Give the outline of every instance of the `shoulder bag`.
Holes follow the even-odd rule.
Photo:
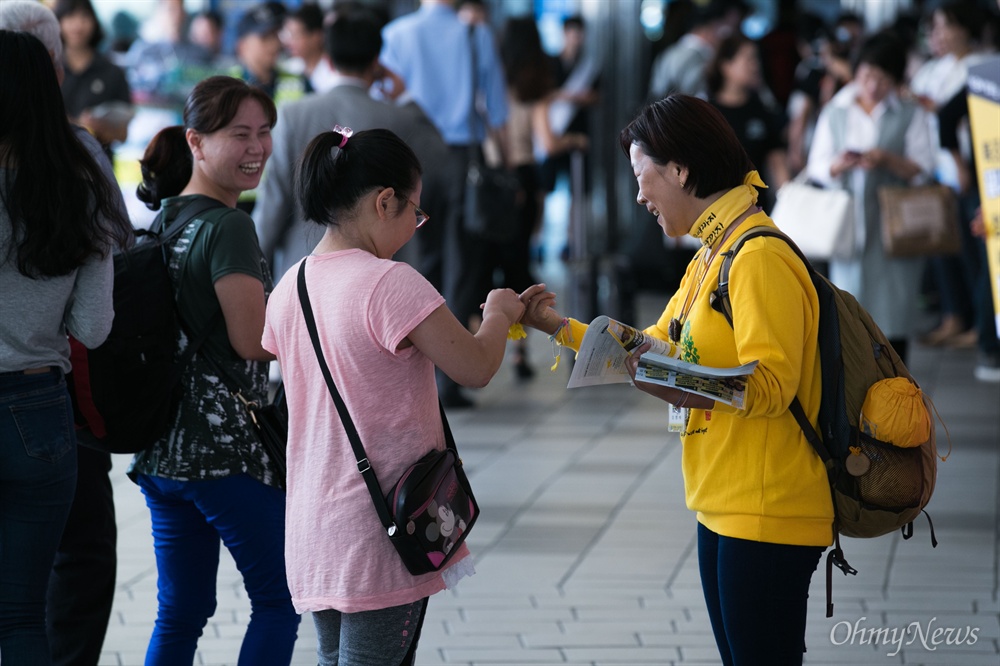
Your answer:
[[[777,192],[775,205],[770,216],[778,228],[794,241],[807,257],[823,260],[838,259],[849,259],[855,251],[855,219],[852,195],[847,190],[822,188],[802,178],[796,178],[782,186]]]
[[[298,294],[308,330],[322,372],[356,457],[358,469],[364,479],[380,521],[407,570],[414,576],[441,570],[458,551],[479,516],[479,509],[458,453],[443,407],[438,401],[447,448],[429,452],[409,467],[384,496],[349,412],[335,384],[322,350],[305,280],[306,260],[302,260],[298,273]]]
[[[914,187],[901,186],[880,188],[878,193],[881,216],[881,231],[883,247],[887,256],[895,257],[957,254],[960,250],[958,207],[956,196],[950,188],[940,183]]]

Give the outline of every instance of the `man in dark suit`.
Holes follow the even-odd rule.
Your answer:
[[[335,74],[335,85],[327,92],[309,96],[279,108],[279,119],[273,131],[273,150],[253,214],[263,252],[271,261],[276,278],[311,251],[322,235],[323,229],[304,220],[295,202],[294,177],[297,162],[311,140],[318,134],[339,125],[357,131],[376,128],[389,129],[406,141],[417,155],[424,170],[421,206],[430,216],[431,222],[417,234],[418,242],[444,227],[448,210],[456,207],[448,205],[449,187],[439,167],[447,162],[447,147],[434,125],[414,102],[399,105],[374,99],[368,93],[375,81],[382,82],[388,75],[378,62],[382,41],[378,24],[363,14],[340,15],[327,29],[326,45]],[[442,287],[439,268],[435,276],[434,267],[423,265],[413,248],[404,248],[404,259],[409,259],[440,291]],[[398,93],[401,81],[393,89],[386,94]]]

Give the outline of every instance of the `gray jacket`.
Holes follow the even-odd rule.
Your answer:
[[[335,124],[350,128],[356,132],[367,129],[384,128],[392,131],[409,144],[419,159],[424,170],[423,185],[425,194],[443,186],[438,169],[447,163],[448,149],[436,128],[422,110],[414,103],[398,106],[372,99],[364,88],[350,83],[343,83],[322,94],[309,96],[280,108],[278,121],[273,131],[273,151],[260,187],[253,215],[264,254],[272,263],[273,274],[276,280],[298,260],[310,253],[323,234],[323,228],[305,221],[295,199],[294,178],[297,163],[308,144],[319,133],[331,130]]]

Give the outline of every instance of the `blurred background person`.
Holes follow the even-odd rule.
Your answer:
[[[187,38],[187,14],[182,0],[159,0],[152,16],[140,27],[140,38],[134,42],[124,60],[126,72],[135,102],[171,105],[181,109],[195,83],[212,73],[213,59],[211,52],[201,45],[191,43]]]
[[[305,93],[326,92],[337,82],[324,48],[324,17],[322,9],[316,3],[304,3],[297,9],[288,14],[280,34],[281,41],[292,60],[287,65],[289,69],[299,72],[303,78]]]
[[[547,58],[556,92],[547,96],[545,107],[548,118],[536,144],[535,156],[539,161],[539,186],[543,192],[550,193],[561,187],[560,180],[566,183],[569,190],[571,206],[578,205],[590,187],[590,163],[586,155],[582,155],[582,184],[574,184],[571,174],[571,148],[552,146],[553,137],[567,135],[567,146],[580,139],[571,135],[589,134],[592,110],[599,100],[598,90],[600,75],[600,66],[596,59],[586,52],[586,29],[582,16],[574,15],[563,19],[563,42],[559,54]],[[536,245],[536,255],[539,260],[544,259],[544,246],[539,241]],[[559,251],[561,258],[568,259],[570,246],[566,242]],[[573,192],[573,187],[582,187],[583,192]]]
[[[305,92],[305,83],[302,78],[286,71],[277,64],[282,55],[282,45],[279,35],[285,20],[285,13],[277,11],[269,2],[251,8],[240,18],[237,29],[236,55],[239,64],[233,73],[250,84],[264,90],[278,105],[300,98]]]
[[[231,66],[231,56],[224,54],[224,39],[225,21],[222,14],[214,10],[204,10],[195,14],[191,19],[188,29],[188,39],[192,44],[202,47],[208,54],[216,68]]]
[[[921,342],[928,345],[975,346],[976,336],[973,290],[977,279],[975,245],[966,224],[973,216],[979,202],[973,186],[974,172],[969,169],[967,161],[971,154],[969,141],[959,144],[954,151],[941,147],[936,154],[936,179],[952,188],[958,195],[961,214],[962,250],[959,255],[931,257],[929,264],[932,289],[937,291],[941,319],[937,327],[921,337]],[[980,36],[986,17],[971,0],[950,0],[935,9],[931,16],[931,28],[928,40],[933,57],[917,70],[910,84],[910,91],[921,105],[932,114],[934,131],[940,131],[939,112],[953,98],[964,91],[968,76],[968,67],[981,61]]]
[[[794,81],[787,105],[787,161],[790,177],[797,175],[805,166],[812,135],[820,109],[825,102],[822,98],[823,81],[827,74],[821,54],[825,44],[829,39],[829,33],[823,20],[814,14],[800,13],[797,22],[797,43],[800,59],[794,74]]]
[[[905,73],[907,54],[902,44],[893,34],[882,32],[866,40],[860,51],[853,81],[836,95],[819,116],[807,165],[808,177],[827,186],[842,187],[852,194],[855,207],[856,249],[852,259],[830,261],[830,278],[839,287],[853,293],[872,316],[902,359],[906,362],[908,341],[915,328],[920,279],[925,263],[922,257],[887,257],[881,245],[879,187],[917,182],[932,176],[937,140],[931,136],[927,112],[913,102],[899,97],[897,90]]]
[[[515,237],[507,243],[491,243],[487,255],[488,279],[480,288],[485,293],[496,284],[509,287],[520,293],[535,282],[530,269],[532,237],[540,225],[542,193],[538,183],[538,166],[535,159],[536,145],[540,145],[543,154],[552,156],[563,155],[572,150],[586,150],[587,138],[585,134],[572,132],[554,135],[549,124],[549,106],[557,93],[548,58],[543,49],[536,22],[532,17],[510,18],[503,28],[500,51],[507,82],[509,112],[506,136],[506,155],[521,184],[521,193],[511,221],[517,228]],[[518,379],[529,379],[535,375],[527,357],[527,338],[515,342],[514,369]],[[497,283],[497,270],[503,276]]]
[[[6,70],[0,81],[0,290],[4,295],[4,314],[0,319],[0,661],[11,666],[48,666],[53,663],[46,633],[46,598],[50,575],[74,499],[77,474],[77,443],[72,426],[74,415],[64,375],[71,369],[68,333],[90,349],[103,343],[112,325],[113,249],[131,242],[131,228],[120,207],[120,197],[93,156],[80,142],[65,112],[53,59],[59,57],[29,33],[0,30],[0,59]],[[0,26],[14,23],[23,8],[12,2],[0,3]],[[28,2],[48,14],[57,40],[58,24],[47,8]]]
[[[691,17],[689,30],[675,44],[659,55],[653,63],[648,96],[650,100],[660,99],[671,93],[678,93],[703,96],[706,92],[705,69],[712,59],[721,40],[740,29],[740,25],[748,10],[743,0],[709,0],[696,6]]]
[[[63,63],[65,75],[62,85],[62,93],[67,112],[72,120],[92,133],[113,161],[112,144],[124,142],[127,138],[128,125],[133,115],[130,89],[124,72],[98,51],[104,38],[104,32],[90,0],[56,0],[52,9],[59,21],[63,43]]]
[[[741,34],[734,34],[722,41],[716,54],[707,71],[708,100],[720,111],[732,128],[756,168],[761,171],[770,188],[761,191],[760,205],[769,213],[774,203],[774,192],[788,180],[785,139],[786,118],[780,110],[764,102],[759,93],[763,84],[757,44]]]
[[[482,238],[466,231],[464,223],[465,184],[471,152],[479,150],[488,133],[503,147],[507,108],[504,75],[498,59],[493,36],[485,26],[468,26],[457,17],[454,0],[422,0],[416,12],[397,18],[383,28],[382,64],[402,78],[409,93],[433,121],[449,147],[448,168],[454,189],[449,198],[450,209],[444,225],[431,224],[420,236],[421,272],[446,298],[459,320],[475,331],[481,318],[480,307],[484,294],[477,291],[486,262],[482,257],[487,247]],[[439,374],[441,399],[446,406],[461,408],[474,405],[446,375]],[[477,103],[482,103],[483,115],[479,116]]]

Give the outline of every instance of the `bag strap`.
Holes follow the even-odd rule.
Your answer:
[[[488,119],[483,117],[477,104],[478,82],[478,52],[475,39],[475,25],[471,23],[468,27],[468,37],[470,46],[471,78],[472,89],[471,100],[471,106],[469,116],[469,129],[470,133],[469,150],[469,164],[477,165],[481,162],[479,144],[476,138],[476,120],[480,119],[486,128],[489,128]]]
[[[712,307],[723,315],[731,328],[734,328],[733,312],[729,292],[729,276],[733,259],[747,241],[760,237],[773,237],[785,241],[794,251],[806,267],[814,284],[820,277],[802,252],[790,238],[779,230],[769,227],[757,226],[744,231],[734,242],[730,249],[722,254],[723,260],[719,270],[718,287],[710,296]],[[794,396],[789,409],[806,438],[824,463],[829,468],[832,463],[832,457],[816,429],[809,420],[797,396]]]
[[[306,259],[303,259],[298,270],[297,281],[299,299],[312,344],[323,375],[342,422],[356,458],[358,469],[364,479],[379,518],[391,538],[396,532],[397,528],[390,514],[388,506],[371,466],[355,425],[335,383],[323,353],[316,324],[307,289],[305,274]],[[439,400],[442,423],[447,447],[458,453],[443,406]]]
[[[226,206],[221,202],[211,197],[203,196],[201,198],[188,202],[166,229],[163,229],[164,219],[164,214],[162,210],[156,217],[148,230],[140,230],[136,236],[151,235],[156,237],[160,244],[164,265],[169,266],[167,245],[183,231],[191,221],[204,212]],[[175,365],[175,371],[172,379],[175,384],[181,377],[183,370],[206,341],[213,329],[221,319],[222,315],[221,309],[212,318],[204,328],[191,338],[191,342],[180,357]],[[175,298],[175,305],[178,321],[182,329],[187,330]]]
[[[164,230],[164,211],[159,212],[148,230],[139,230],[136,235],[154,235],[164,245],[175,239],[188,224],[200,214],[216,208],[227,207],[221,202],[206,195],[186,203],[173,221]]]

